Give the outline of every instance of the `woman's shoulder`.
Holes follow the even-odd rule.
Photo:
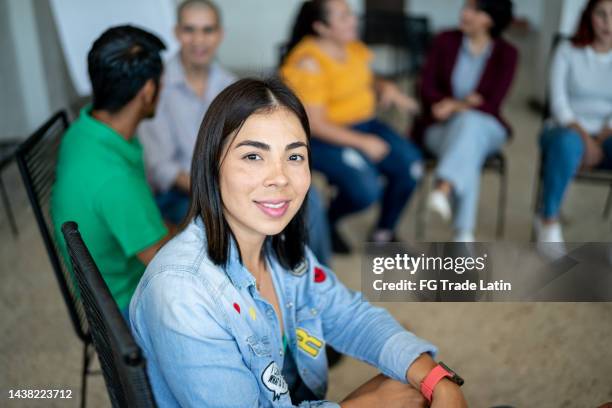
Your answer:
[[[161,248],[147,267],[140,284],[145,285],[152,279],[162,280],[167,284],[179,284],[179,282],[197,282],[206,283],[203,288],[210,286],[218,286],[225,277],[223,269],[212,262],[208,255],[206,235],[202,223],[198,221],[192,221],[186,228],[174,237]]]
[[[367,45],[361,41],[358,40],[350,42],[347,46],[347,49],[349,54],[361,60],[369,61],[373,55],[371,51]]]
[[[463,34],[460,30],[456,29],[446,30],[438,33],[434,38],[432,43],[436,46],[459,46],[463,39]]]
[[[560,40],[559,40],[555,48],[555,54],[564,57],[570,57],[585,53],[586,47],[583,47],[574,45],[570,39],[565,38]]]
[[[297,64],[304,60],[313,60],[320,64],[325,62],[325,55],[321,48],[311,36],[307,36],[302,39],[293,49],[289,51],[285,64],[292,65]]]

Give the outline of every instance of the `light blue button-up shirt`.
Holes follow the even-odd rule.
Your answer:
[[[162,248],[149,265],[132,299],[130,313],[132,330],[147,359],[147,367],[155,398],[161,407],[293,407],[287,383],[282,375],[284,355],[279,322],[272,306],[258,292],[252,274],[241,264],[235,244],[231,245],[230,256],[226,267],[215,266],[208,257],[205,231],[202,221],[198,218]],[[387,376],[406,383],[406,370],[420,354],[427,352],[433,355],[438,351],[433,345],[408,332],[384,309],[373,306],[363,299],[360,293],[347,289],[330,270],[319,264],[308,249],[305,261],[293,270],[287,270],[278,263],[270,247],[266,245],[268,269],[272,276],[282,313],[287,346],[295,360],[296,369],[304,383],[319,399],[323,399],[327,390],[328,372],[325,344],[374,366]],[[321,401],[301,402],[300,407],[339,407],[334,402]]]
[[[490,42],[482,53],[476,55],[472,53],[469,47],[469,42],[468,37],[464,36],[452,74],[452,86],[454,98],[462,100],[477,90],[480,80],[493,49],[493,44]]]
[[[179,52],[169,59],[165,67],[159,103],[154,118],[142,122],[137,131],[140,141],[144,148],[145,165],[149,182],[156,192],[166,192],[171,188],[180,172],[190,173],[191,162],[199,128],[205,113],[213,100],[220,92],[235,81],[236,77],[215,62],[211,64],[208,75],[206,90],[202,96],[198,96],[191,88],[187,81]]]

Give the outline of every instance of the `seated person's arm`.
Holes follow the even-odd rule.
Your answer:
[[[141,262],[145,265],[148,265],[160,248],[167,242],[176,234],[176,227],[172,225],[165,224],[169,231],[169,233],[164,236],[161,240],[139,252],[136,255]]]
[[[161,273],[152,277],[137,300],[131,307],[135,312],[131,318],[133,331],[148,360],[153,362],[157,370],[151,378],[153,389],[163,380],[172,395],[182,407],[224,406],[229,407],[258,407],[259,390],[257,381],[246,365],[240,351],[232,334],[226,329],[223,317],[219,315],[215,302],[207,298],[203,284],[197,277],[184,275],[176,276],[171,273]]]
[[[407,384],[418,390],[423,379],[436,364],[432,357],[438,350],[433,345],[406,330],[383,308],[375,307],[362,299],[362,294],[347,289],[330,270],[322,267],[327,277],[321,282],[312,284],[312,290],[317,291],[318,305],[323,323],[324,338],[334,348],[378,368],[386,376],[394,380]],[[435,389],[433,407],[466,407],[460,388],[450,381],[442,381]],[[346,407],[363,406],[356,401],[347,401]],[[369,395],[363,395],[367,399]]]
[[[176,147],[176,136],[169,126],[169,121],[164,106],[160,103],[155,117],[142,123],[138,129],[139,140],[143,146],[144,150],[145,163],[150,180],[155,190],[163,192],[167,191],[173,186],[185,192],[189,192],[189,175],[182,170],[180,164],[176,158],[177,145]]]
[[[180,190],[187,193],[190,191],[191,185],[190,180],[190,176],[187,172],[181,171],[177,174],[177,176],[174,182],[174,186]]]
[[[171,236],[163,220],[146,181],[129,175],[121,175],[111,179],[101,188],[96,197],[96,209],[101,221],[105,223],[112,232],[123,252],[128,256],[137,256],[146,266],[150,261],[157,251]]]
[[[413,114],[418,113],[419,109],[418,102],[413,98],[407,95],[400,90],[395,83],[384,78],[376,77],[374,83],[374,88],[378,96],[379,104],[385,109],[393,106],[400,111]]]

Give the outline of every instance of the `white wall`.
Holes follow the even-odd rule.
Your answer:
[[[0,51],[5,58],[13,58],[13,64],[2,73],[4,81],[11,82],[12,87],[0,92],[2,99],[0,106],[10,106],[11,116],[4,118],[0,134],[0,138],[24,137],[36,127],[48,114],[50,109],[40,42],[38,36],[38,27],[35,20],[34,3],[30,0],[7,0],[3,6],[6,13],[3,17],[8,20],[4,29],[9,29],[7,34],[12,44],[5,44]]]
[[[278,58],[278,45],[287,41],[291,25],[297,13],[302,0],[223,0],[217,2],[220,8],[226,33],[225,39],[219,51],[219,58],[224,65],[231,69],[245,71],[267,72],[276,66]],[[357,14],[363,11],[362,0],[348,0]]]
[[[433,27],[435,31],[451,27],[456,27],[458,20],[460,11],[465,1],[463,0],[407,0],[408,12],[416,14],[423,14],[429,16]],[[537,27],[541,24],[543,8],[542,7],[543,0],[514,0],[515,10],[515,15],[528,19],[532,26]]]

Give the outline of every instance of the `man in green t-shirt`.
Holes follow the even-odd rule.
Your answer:
[[[147,265],[169,236],[146,180],[141,147],[134,132],[141,121],[154,115],[160,89],[160,78],[163,68],[160,52],[166,48],[159,38],[143,30],[130,26],[121,26],[108,29],[94,43],[88,55],[88,69],[92,87],[93,103],[81,111],[79,118],[70,126],[61,143],[57,167],[57,176],[51,199],[51,214],[63,256],[67,254],[60,226],[67,221],[75,221],[117,304],[127,318],[130,299]]]

